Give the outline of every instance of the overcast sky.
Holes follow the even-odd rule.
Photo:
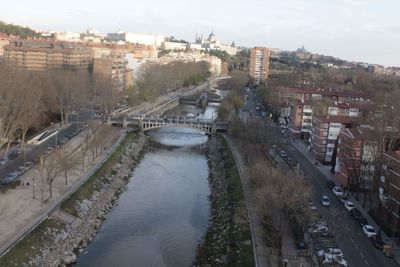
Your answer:
[[[48,0],[19,0],[18,2],[4,1],[0,9],[0,19],[10,23],[28,25],[32,27],[47,30],[82,32],[92,27],[104,33],[120,30],[134,32],[157,33],[193,41],[196,33],[209,34],[212,29],[220,41],[230,44],[234,40],[238,46],[262,46],[278,48],[285,50],[294,50],[303,45],[311,52],[335,56],[345,59],[382,64],[388,66],[400,66],[400,0],[394,0],[205,0],[201,1],[183,0],[108,0],[70,0],[66,1]]]

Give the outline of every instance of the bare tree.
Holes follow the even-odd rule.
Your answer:
[[[68,185],[68,173],[70,172],[77,162],[77,161],[74,157],[74,155],[69,154],[67,150],[64,148],[58,151],[58,161],[60,169],[63,172],[65,181],[65,185]]]
[[[59,152],[60,151],[56,151],[52,153],[44,160],[43,161],[43,172],[46,178],[46,181],[48,186],[50,198],[52,198],[53,194],[52,189],[52,185],[54,181],[57,177],[61,171],[59,160],[60,159]]]

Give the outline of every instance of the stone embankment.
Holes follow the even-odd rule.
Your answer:
[[[217,135],[213,135],[206,144],[206,154],[208,158],[209,172],[209,184],[211,191],[209,198],[210,200],[210,209],[209,226],[203,241],[198,247],[197,256],[194,262],[193,266],[254,266],[254,261],[249,224],[243,192],[240,181],[240,177],[233,157],[224,139]]]
[[[67,224],[62,229],[52,228],[47,228],[47,233],[50,241],[43,245],[35,258],[30,259],[26,266],[67,266],[75,262],[79,253],[82,253],[84,249],[93,239],[105,219],[106,214],[110,211],[121,193],[126,189],[126,185],[142,155],[147,141],[145,135],[141,134],[135,143],[126,145],[119,162],[108,171],[105,175],[105,181],[100,190],[94,191],[89,199],[82,199],[78,204],[76,208],[78,216],[71,224]]]

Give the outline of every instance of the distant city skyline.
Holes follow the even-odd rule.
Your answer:
[[[229,44],[235,41],[236,45],[249,47],[263,46],[285,50],[295,50],[304,45],[309,52],[337,57],[351,61],[358,61],[389,66],[400,66],[400,21],[397,14],[400,9],[400,2],[393,0],[283,0],[279,1],[261,0],[240,1],[236,0],[223,0],[217,1],[205,0],[201,2],[172,0],[168,1],[155,0],[151,1],[139,1],[115,0],[111,2],[90,0],[84,1],[71,0],[67,3],[47,0],[32,1],[20,0],[17,9],[11,1],[3,3],[0,13],[0,20],[44,30],[83,32],[89,28],[95,28],[104,34],[121,30],[128,32],[155,33],[187,40],[193,42],[196,34],[209,34],[212,30],[222,42]]]

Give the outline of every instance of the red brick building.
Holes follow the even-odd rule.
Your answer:
[[[384,224],[389,227],[392,233],[386,233],[390,235],[394,232],[400,232],[400,222],[400,150],[395,152],[390,152],[384,153],[383,158],[383,174],[380,178],[379,187],[379,194],[380,200],[382,204],[382,219],[384,220]]]

